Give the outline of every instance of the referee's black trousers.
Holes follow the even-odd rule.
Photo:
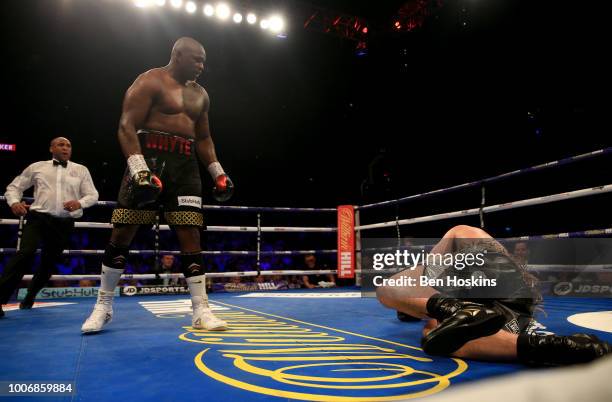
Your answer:
[[[27,222],[24,227],[19,251],[9,260],[0,278],[0,304],[6,304],[25,274],[32,269],[37,248],[42,242],[41,253],[41,265],[34,275],[28,289],[28,296],[33,300],[38,292],[42,289],[56,270],[56,264],[60,261],[63,250],[69,243],[70,235],[74,227],[74,219],[68,218],[59,218],[46,214],[34,211],[30,211],[26,217]]]

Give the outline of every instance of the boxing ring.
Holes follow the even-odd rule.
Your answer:
[[[205,400],[216,401],[265,401],[288,400],[333,401],[387,401],[411,399],[452,391],[456,385],[525,370],[525,366],[426,356],[419,347],[423,322],[401,322],[374,298],[362,296],[359,287],[211,293],[210,302],[215,314],[230,324],[227,332],[209,332],[191,328],[189,295],[147,296],[123,294],[115,299],[115,319],[101,334],[82,336],[79,329],[96,299],[90,298],[45,299],[37,302],[32,310],[18,310],[18,303],[5,305],[6,317],[0,320],[0,382],[60,381],[74,384],[76,390],[73,395],[44,397],[44,401],[106,401],[119,396],[128,400],[159,401]],[[611,147],[477,181],[380,203],[355,206],[356,274],[361,270],[359,255],[362,235],[369,231],[387,228],[396,232],[399,240],[401,227],[417,223],[451,220],[449,226],[465,222],[465,217],[476,217],[484,228],[485,217],[494,212],[604,194],[612,191],[610,184],[491,205],[486,204],[484,186],[508,178],[610,154]],[[255,258],[252,271],[216,272],[206,275],[212,278],[323,274],[337,272],[327,269],[314,271],[262,269],[261,258],[268,255],[336,254],[338,249],[290,250],[261,251],[264,233],[336,233],[337,226],[261,226],[262,214],[285,213],[334,215],[337,209],[210,206],[204,210],[255,213],[257,225],[251,226],[206,226],[209,232],[254,232],[257,237],[255,250],[206,250],[204,255],[239,255]],[[588,331],[612,343],[612,297],[545,297],[539,330],[563,334]],[[482,197],[479,207],[418,217],[397,217],[389,221],[360,224],[368,211],[473,188],[480,190]],[[516,236],[506,240],[525,240],[543,238],[611,237],[612,227],[581,231]],[[154,248],[130,251],[135,255],[178,254],[176,250],[159,250],[159,232],[170,228],[157,224]],[[123,276],[126,281],[181,277],[180,274],[133,274]],[[76,222],[77,229],[104,230],[112,226],[105,222]],[[65,250],[66,255],[102,256],[103,250]],[[52,280],[98,279],[100,275],[55,275]],[[605,274],[612,273],[612,266],[591,266],[585,270]],[[21,226],[24,220],[0,219],[0,225]],[[0,249],[1,254],[13,254],[18,247]],[[533,272],[547,267],[528,265]],[[113,202],[99,202],[104,206],[114,206]]]

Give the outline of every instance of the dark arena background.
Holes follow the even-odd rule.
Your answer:
[[[533,369],[519,363],[428,356],[420,347],[424,322],[402,322],[363,287],[361,272],[370,268],[361,241],[381,238],[404,249],[415,244],[411,239],[440,238],[455,225],[479,226],[514,253],[518,243],[575,238],[596,242],[597,255],[580,262],[521,260],[537,280],[545,301],[535,310],[540,332],[564,335],[586,332],[612,342],[612,250],[607,241],[612,235],[612,161],[609,36],[605,12],[595,2],[520,0],[423,0],[333,1],[270,0],[220,1],[152,0],[4,0],[0,3],[3,46],[0,145],[1,193],[31,163],[50,159],[49,144],[54,137],[67,137],[73,145],[72,160],[89,168],[101,202],[83,211],[53,278],[39,294],[33,309],[19,309],[30,280],[40,262],[39,254],[11,297],[0,320],[0,400],[18,400],[19,384],[54,383],[72,386],[71,392],[45,395],[30,388],[28,396],[49,401],[107,401],[118,396],[136,401],[268,401],[301,400],[325,401],[464,400],[533,401],[536,390],[541,401],[610,400],[612,391],[604,375],[612,369],[609,356],[579,368]],[[192,312],[175,236],[161,219],[161,227],[142,226],[132,244],[125,274],[116,291],[114,321],[96,336],[81,334],[80,327],[96,301],[103,252],[109,240],[111,214],[126,166],[117,135],[125,90],[146,70],[167,65],[174,42],[184,35],[198,40],[207,52],[204,70],[197,82],[210,94],[210,126],[220,163],[236,185],[232,200],[221,204],[212,197],[213,181],[202,163],[204,229],[201,238],[211,309],[229,324],[229,331],[215,333],[190,326]],[[2,196],[0,210],[0,273],[19,250],[21,224]],[[162,268],[160,257],[174,254],[174,266]],[[343,251],[349,254],[349,273],[342,273]],[[31,204],[32,189],[23,195]]]

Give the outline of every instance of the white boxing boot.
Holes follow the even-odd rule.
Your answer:
[[[81,329],[82,333],[95,333],[101,331],[103,327],[112,321],[113,313],[112,304],[114,292],[110,292],[99,290],[98,294],[98,298],[93,311],[91,314],[83,324]]]
[[[223,331],[227,329],[228,325],[226,322],[216,317],[212,312],[209,306],[205,287],[206,277],[204,274],[194,276],[186,277],[186,281],[190,291],[193,311],[192,326],[195,329],[202,329],[212,331]],[[187,270],[193,272],[195,268],[200,269],[200,266],[196,263],[192,263]]]
[[[202,296],[192,296],[191,298],[193,311],[192,326],[195,329],[203,329],[211,331],[223,331],[228,328],[228,324],[214,315],[208,304],[208,300],[206,295]]]

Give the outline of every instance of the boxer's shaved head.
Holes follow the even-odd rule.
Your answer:
[[[190,37],[181,37],[174,43],[171,54],[171,59],[176,59],[177,55],[189,53],[200,53],[205,56],[205,52],[203,46],[196,40]]]
[[[206,59],[206,54],[202,45],[195,39],[188,37],[180,37],[175,43],[172,49],[170,64],[181,77],[187,80],[195,80],[202,72],[204,68],[204,63]]]

